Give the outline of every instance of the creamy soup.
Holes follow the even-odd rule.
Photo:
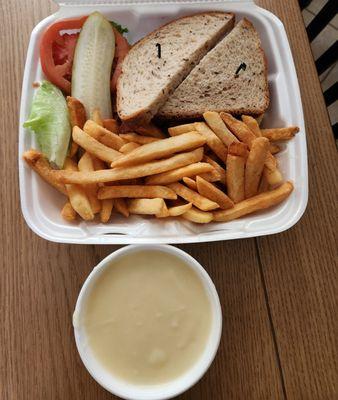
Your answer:
[[[205,289],[198,275],[181,260],[173,255],[158,251],[137,251],[120,257],[111,263],[96,281],[86,301],[80,321],[84,326],[89,345],[98,361],[109,371],[116,376],[135,384],[156,384],[173,380],[187,371],[200,357],[206,345],[210,331],[212,319],[210,303]]]

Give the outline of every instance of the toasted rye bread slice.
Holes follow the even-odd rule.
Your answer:
[[[171,22],[161,27],[148,35],[133,46],[124,60],[122,67],[122,72],[117,84],[117,111],[122,121],[148,121],[154,116],[170,95],[202,58],[234,25],[234,15],[230,13],[218,12],[207,12],[184,17]],[[161,48],[161,57],[159,58],[157,43]]]
[[[204,111],[223,111],[233,114],[247,114],[256,115],[264,113],[269,104],[269,94],[267,78],[267,65],[265,56],[261,46],[260,38],[252,23],[243,18],[230,33],[205,56],[170,97],[159,111],[157,116],[161,119],[172,120],[182,120],[202,117]],[[237,69],[241,64],[245,67],[236,74]]]

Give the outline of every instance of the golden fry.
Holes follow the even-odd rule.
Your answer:
[[[53,171],[55,178],[64,183],[73,183],[84,184],[104,182],[110,182],[128,179],[138,178],[153,175],[193,163],[201,160],[203,156],[203,148],[199,148],[189,152],[175,155],[167,159],[150,162],[140,165],[103,170],[85,173],[81,172],[65,171],[64,170],[58,171]]]
[[[262,135],[259,125],[256,119],[251,116],[246,115],[242,115],[242,120],[252,132],[253,132],[256,137],[261,137]]]
[[[165,218],[170,216],[168,208],[165,202],[164,202],[163,206],[160,212],[156,214],[155,213],[156,218]]]
[[[176,136],[181,134],[186,133],[193,131],[195,131],[194,123],[187,123],[189,124],[185,124],[173,127],[168,128],[168,132],[170,136]]]
[[[247,144],[250,149],[252,143],[255,138],[254,134],[243,122],[236,119],[228,113],[223,112],[220,114],[223,120],[234,134],[243,142]],[[270,152],[268,152],[265,164],[264,172],[270,185],[279,184],[282,182],[282,177],[280,171],[278,170],[277,163],[275,159]],[[266,171],[267,168],[270,171]]]
[[[171,189],[165,186],[134,185],[126,185],[122,186],[105,186],[99,189],[98,194],[98,199],[128,198],[156,198],[171,199],[173,200],[178,199],[176,193]]]
[[[146,178],[146,184],[166,185],[170,183],[177,182],[186,177],[194,176],[199,174],[209,172],[213,170],[213,168],[210,164],[206,163],[199,162],[192,164],[186,166],[169,171],[165,172],[155,175],[149,176],[151,177]]]
[[[227,146],[234,142],[237,142],[238,140],[231,132],[224,123],[220,115],[216,112],[210,111],[208,111],[203,114],[204,119],[210,127],[224,144]]]
[[[104,223],[108,222],[111,216],[112,211],[113,207],[114,201],[113,199],[103,199],[101,205],[102,203],[102,206],[100,212],[100,219],[102,223]]]
[[[72,127],[77,126],[81,129],[82,129],[86,121],[86,112],[84,107],[82,103],[77,99],[73,97],[68,96],[66,100],[68,108],[69,114],[70,123]]]
[[[132,199],[128,201],[128,209],[131,214],[137,214],[152,215],[161,214],[162,210],[165,206],[165,201],[161,198],[156,198],[152,199]]]
[[[180,205],[171,207],[168,209],[169,215],[173,217],[182,215],[183,214],[192,208],[192,203],[188,203],[186,204]]]
[[[135,165],[169,156],[182,151],[194,149],[204,145],[206,141],[199,133],[187,133],[174,137],[172,137],[143,145],[128,154],[113,162],[112,161],[111,167],[117,167]]]
[[[228,153],[227,164],[227,187],[228,195],[235,204],[245,199],[245,195],[244,177],[245,171],[245,157],[236,156]]]
[[[200,209],[204,211],[209,211],[218,208],[219,206],[218,204],[214,202],[194,191],[179,183],[173,183],[168,185],[168,186],[176,192],[176,194],[184,199],[188,202],[190,202],[195,206]]]
[[[84,189],[90,203],[93,213],[95,214],[101,211],[101,203],[98,199],[97,197],[98,185],[96,184],[89,184],[83,186]],[[78,167],[79,171],[87,172],[94,171],[94,167],[93,158],[88,152],[85,152],[78,162]]]
[[[186,185],[187,186],[192,190],[197,191],[197,185],[195,180],[189,177],[183,177],[183,181]]]
[[[73,140],[77,143],[83,148],[91,154],[102,160],[110,163],[118,159],[116,158],[122,157],[122,154],[115,150],[106,146],[95,139],[79,128],[75,126],[73,129]]]
[[[258,193],[258,189],[262,174],[265,162],[269,148],[269,140],[264,137],[258,137],[252,142],[251,149],[249,155],[247,159],[245,170],[245,198],[248,198],[254,196]]]
[[[246,159],[247,158],[249,154],[248,147],[245,143],[239,142],[235,142],[231,144],[228,149],[229,154],[236,156],[242,157]]]
[[[65,185],[57,180],[55,175],[55,171],[50,165],[47,159],[43,155],[43,154],[38,151],[32,149],[27,151],[23,154],[23,158],[28,165],[44,180],[56,189],[61,193],[67,196],[67,191]]]
[[[70,202],[68,200],[63,207],[61,211],[61,215],[65,220],[69,221],[73,221],[75,220],[77,215]]]
[[[181,215],[184,219],[188,220],[195,223],[208,223],[212,221],[213,219],[213,213],[209,212],[202,211],[193,207],[192,208]]]
[[[259,186],[258,191],[258,193],[262,193],[268,191],[269,189],[269,185],[265,176],[263,175],[262,175]]]
[[[136,143],[142,145],[147,144],[161,140],[158,138],[151,137],[139,135],[133,132],[129,132],[131,133],[124,133],[120,134],[120,138],[123,138],[124,141]]]
[[[280,153],[281,148],[277,144],[271,143],[270,142],[269,150],[272,155],[277,154],[279,151]]]
[[[130,152],[133,150],[139,147],[140,147],[140,145],[134,142],[129,142],[125,144],[118,150],[122,153],[125,154],[131,153]]]
[[[203,160],[204,162],[208,162],[211,166],[212,165],[219,175],[220,177],[219,181],[224,185],[226,185],[226,172],[224,168],[214,160],[210,157],[206,155],[204,155]],[[211,181],[207,179],[209,182]]]
[[[118,122],[114,119],[104,119],[103,122],[103,127],[108,130],[116,134],[120,133],[119,132],[119,127]]]
[[[198,122],[194,124],[196,131],[200,133],[203,137],[205,137],[207,145],[217,156],[224,163],[226,163],[227,152],[227,148],[215,133],[203,122]]]
[[[128,207],[126,202],[125,199],[121,198],[114,200],[114,209],[125,217],[129,217],[130,214],[129,213]]]
[[[199,193],[203,196],[218,204],[222,209],[227,209],[233,207],[234,205],[233,201],[223,192],[212,184],[202,178],[198,176],[196,178],[197,188]]]
[[[262,135],[267,138],[271,141],[280,141],[289,140],[293,138],[299,131],[299,127],[295,126],[289,126],[291,127],[280,128],[266,129],[262,129]]]
[[[278,204],[288,197],[293,190],[293,184],[290,182],[286,182],[277,188],[268,192],[262,193],[238,203],[232,208],[227,210],[217,211],[213,213],[214,219],[215,221],[219,221],[226,222],[236,219],[248,214],[271,207]]]
[[[118,151],[126,142],[118,135],[110,131],[99,125],[95,122],[91,120],[87,120],[84,126],[83,130],[89,135],[106,146]]]
[[[77,213],[85,220],[90,220],[94,219],[94,213],[93,213],[88,199],[84,190],[82,186],[75,184],[67,184],[66,187],[69,200],[72,206]],[[77,165],[71,158],[66,158],[65,163],[65,169],[71,171],[77,171],[78,169]]]
[[[221,176],[219,172],[215,169],[211,170],[213,171],[206,172],[198,175],[200,176],[204,179],[208,181],[209,182],[216,182],[221,180]]]
[[[92,113],[91,119],[97,124],[102,127],[103,127],[103,121],[101,113],[99,109],[97,108],[95,108]]]

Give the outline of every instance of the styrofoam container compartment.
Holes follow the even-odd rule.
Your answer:
[[[306,138],[302,106],[296,72],[286,33],[280,20],[271,13],[257,6],[252,1],[233,1],[223,2],[211,1],[197,2],[191,0],[166,2],[162,1],[130,1],[126,0],[108,1],[90,1],[91,5],[84,5],[85,0],[79,1],[63,1],[58,12],[41,21],[33,30],[29,44],[23,82],[20,118],[19,147],[19,163],[21,206],[25,220],[32,230],[45,239],[57,242],[87,244],[175,243],[203,242],[260,236],[281,232],[291,227],[299,220],[306,208],[308,193],[307,161]],[[36,147],[34,135],[21,126],[29,114],[34,91],[33,82],[41,80],[43,76],[39,60],[39,41],[45,28],[57,19],[83,15],[87,15],[94,10],[102,12],[109,19],[129,27],[128,40],[133,43],[162,24],[181,16],[208,10],[221,10],[235,13],[237,22],[244,17],[248,18],[259,32],[268,62],[268,77],[271,96],[271,104],[264,118],[263,127],[276,127],[294,125],[300,126],[300,131],[294,139],[283,145],[283,149],[277,156],[283,176],[294,183],[295,189],[287,200],[272,208],[231,222],[224,223],[216,222],[205,225],[196,224],[180,219],[161,219],[133,216],[127,219],[115,214],[108,224],[102,224],[97,220],[89,222],[80,221],[72,223],[64,221],[59,213],[66,199],[46,183],[22,161],[22,155],[25,150]]]

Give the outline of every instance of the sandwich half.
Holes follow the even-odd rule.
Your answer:
[[[234,15],[230,13],[218,12],[206,12],[177,19],[159,28],[142,39],[133,46],[122,63],[122,72],[117,83],[117,111],[121,120],[133,122],[149,121],[156,113],[183,80],[205,55],[234,26]]]
[[[160,110],[157,115],[160,119],[171,120],[182,120],[202,117],[204,111],[222,111],[237,115],[243,114],[258,115],[265,112],[269,104],[269,93],[267,77],[267,65],[265,55],[262,49],[259,35],[250,21],[242,19],[231,32],[210,51],[206,55],[177,88]]]

